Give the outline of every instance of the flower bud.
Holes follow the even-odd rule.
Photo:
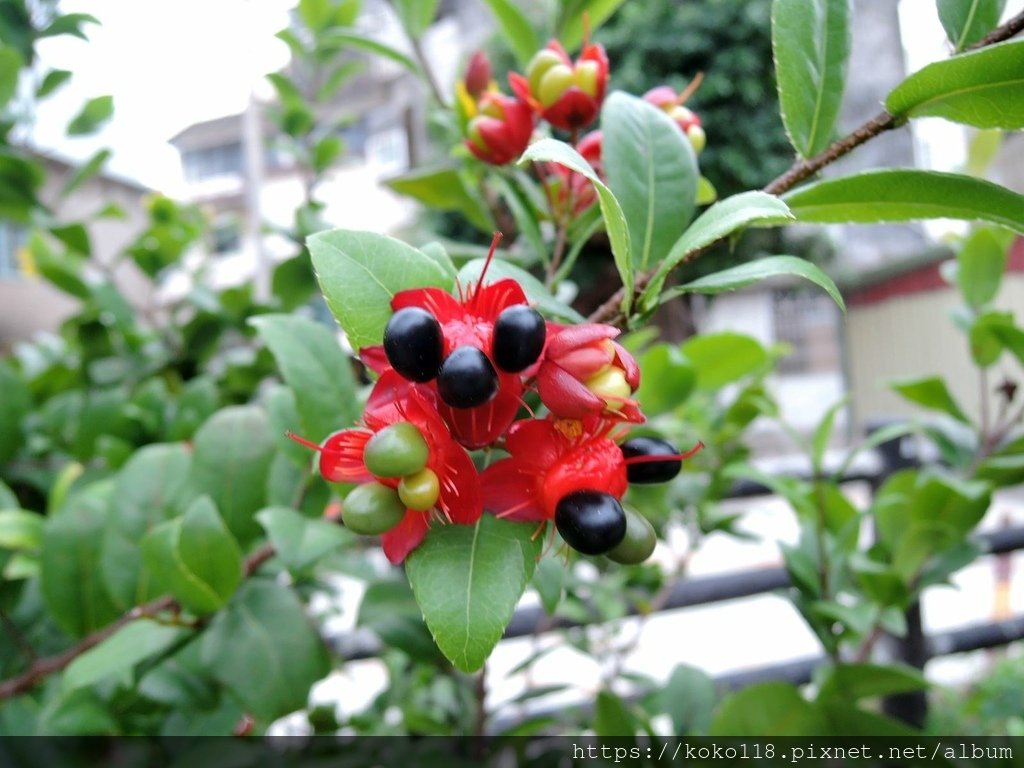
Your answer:
[[[476,51],[470,59],[464,79],[465,91],[476,100],[486,91],[492,80],[492,71],[488,56],[482,51]]]
[[[495,91],[486,91],[480,101],[476,115],[466,125],[466,146],[478,158],[492,165],[504,165],[517,159],[527,147],[533,132],[534,121],[532,111],[528,105],[518,100]]]

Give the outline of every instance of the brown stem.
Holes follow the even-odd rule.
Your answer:
[[[761,191],[775,195],[782,194],[871,139],[901,125],[894,116],[882,111],[844,137],[838,140],[816,156],[806,160],[798,160],[785,172],[767,184]],[[587,319],[592,322],[605,322],[622,326],[627,319],[622,316],[620,308],[624,295],[624,288],[620,288],[593,312]],[[1005,41],[1024,31],[1024,11],[994,30],[982,40],[971,46],[967,50],[977,49]],[[638,275],[635,280],[634,296],[638,296],[649,283],[657,269],[653,268]],[[702,253],[705,249],[693,253],[680,263],[687,263]]]
[[[112,623],[90,634],[68,649],[56,655],[34,661],[26,671],[16,676],[0,682],[0,700],[7,699],[30,690],[47,677],[66,668],[77,658],[110,637],[127,624],[138,619],[150,617],[166,611],[180,610],[181,606],[173,597],[167,595],[136,607],[126,613]],[[246,578],[252,576],[258,568],[274,555],[275,549],[268,544],[253,552],[245,561],[243,571]]]

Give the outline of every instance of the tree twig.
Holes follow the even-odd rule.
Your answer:
[[[50,675],[63,670],[77,658],[114,634],[120,629],[133,621],[154,616],[167,611],[179,610],[182,606],[172,597],[167,595],[136,607],[126,613],[112,623],[90,634],[68,649],[56,655],[36,660],[21,674],[0,682],[0,700],[8,699],[32,689],[43,680]],[[243,568],[244,578],[250,577],[268,560],[276,553],[272,545],[267,544],[253,552],[245,561]]]

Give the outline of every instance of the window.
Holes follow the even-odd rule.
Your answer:
[[[236,175],[242,172],[242,145],[238,142],[183,152],[182,159],[186,180],[190,182],[197,182],[216,177]]]
[[[9,222],[0,221],[0,279],[6,279],[17,278],[21,271],[19,266],[18,251],[27,243],[27,230],[22,226]]]
[[[211,233],[211,249],[213,254],[218,255],[239,252],[241,244],[241,237],[240,224],[234,216],[217,221],[213,226]]]
[[[773,297],[773,316],[776,341],[789,344],[792,349],[780,362],[780,373],[801,374],[833,372],[839,370],[839,346],[837,309],[827,294],[810,292],[800,289],[784,289],[775,291]]]

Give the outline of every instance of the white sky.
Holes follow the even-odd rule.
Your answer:
[[[295,0],[64,0],[64,12],[86,12],[98,18],[102,25],[87,25],[88,42],[64,36],[40,43],[40,58],[49,65],[75,72],[69,84],[41,104],[33,134],[34,143],[77,158],[87,157],[95,150],[107,145],[115,151],[108,169],[172,193],[181,177],[178,155],[165,141],[194,122],[241,111],[253,87],[265,88],[262,77],[287,63],[287,47],[273,35],[288,24],[287,10]],[[64,136],[64,127],[86,98],[108,94],[114,96],[114,119],[95,137],[69,139]]]
[[[178,154],[165,142],[191,123],[241,111],[251,90],[268,88],[262,76],[286,64],[288,48],[272,35],[287,25],[287,12],[296,0],[63,0],[64,11],[92,13],[102,25],[88,25],[89,42],[64,37],[40,43],[41,58],[51,66],[73,70],[74,79],[41,107],[33,134],[36,144],[82,160],[99,148],[107,145],[115,151],[108,169],[176,195],[182,181]],[[934,0],[902,0],[903,30],[911,69],[946,55],[949,48],[936,16]],[[110,125],[94,138],[66,139],[63,128],[86,98],[106,94],[114,96],[115,113]],[[1008,0],[1006,16],[1021,12],[1024,0]]]

